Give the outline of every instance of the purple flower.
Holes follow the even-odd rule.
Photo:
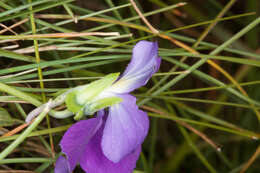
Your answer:
[[[113,173],[129,173],[133,171],[141,151],[141,145],[147,134],[149,127],[149,120],[147,114],[138,108],[135,97],[129,94],[132,91],[146,84],[153,74],[159,69],[161,58],[157,56],[158,46],[156,42],[141,41],[136,44],[133,50],[133,55],[131,61],[122,76],[118,79],[109,87],[102,91],[99,97],[114,96],[122,98],[122,102],[110,106],[108,110],[102,110],[98,112],[95,118],[91,118],[87,120],[81,120],[70,127],[64,135],[60,143],[62,151],[66,156],[66,158],[62,156],[56,161],[55,173],[66,173],[71,172],[76,166],[79,163],[84,171],[88,173],[102,173],[106,172]]]

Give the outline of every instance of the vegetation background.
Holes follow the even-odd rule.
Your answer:
[[[260,172],[259,158],[260,148],[259,142],[260,98],[259,86],[260,82],[259,12],[260,0],[186,0],[185,2],[177,0],[134,0],[142,14],[137,13],[132,1],[122,0],[99,0],[93,1],[73,0],[0,0],[0,92],[0,135],[0,173],[10,173],[53,172],[53,166],[60,153],[59,142],[66,129],[74,122],[73,118],[69,118],[60,120],[47,116],[41,121],[27,125],[23,122],[27,114],[37,106],[56,96],[58,91],[90,82],[112,72],[122,72],[131,57],[131,51],[136,42],[140,40],[159,41],[159,55],[163,58],[160,71],[153,76],[146,87],[141,88],[134,92],[142,109],[148,112],[150,119],[150,132],[143,145],[143,150],[135,172],[156,173],[171,173],[175,172],[200,173],[209,172],[232,173],[241,172],[256,173]],[[145,16],[152,26],[147,25],[141,18]],[[83,172],[79,167],[73,172]]]

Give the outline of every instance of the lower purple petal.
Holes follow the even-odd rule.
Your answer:
[[[136,98],[128,94],[124,95],[117,95],[123,99],[121,103],[111,106],[109,110],[109,114],[104,128],[101,146],[104,154],[107,158],[115,163],[120,162],[125,157],[134,151],[137,147],[141,145],[145,138],[147,134],[149,126],[149,121],[148,117],[146,113],[138,109],[138,107],[136,104]]]
[[[56,160],[56,161],[54,173],[70,173],[72,172],[69,167],[70,167],[68,161],[65,157],[61,156]]]
[[[99,116],[99,117],[86,120],[82,120],[76,123],[69,128],[64,135],[60,143],[61,148],[63,153],[66,154],[71,170],[73,170],[79,161],[87,145],[92,137],[93,137],[100,127],[102,123],[102,116]]]
[[[111,173],[132,173],[133,169],[136,167],[136,163],[139,157],[141,150],[141,146],[139,145],[134,151],[130,153],[123,159],[119,162],[118,163],[114,163],[106,158],[103,153],[101,147],[101,140],[103,132],[103,128],[100,128],[98,132],[96,134],[91,140],[88,144],[83,155],[82,156],[80,160],[80,164],[83,170],[87,173],[106,173],[104,172]]]

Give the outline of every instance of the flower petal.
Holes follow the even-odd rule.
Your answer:
[[[133,53],[131,61],[120,79],[114,84],[110,88],[110,90],[116,93],[121,93],[121,94],[130,92],[137,88],[138,88],[146,84],[153,74],[158,71],[160,65],[161,59],[158,55],[158,46],[157,42],[139,41],[136,45],[133,50]]]
[[[57,173],[71,173],[72,171],[71,172],[70,167],[68,161],[65,157],[61,156],[56,160],[55,168],[54,172]]]
[[[134,74],[135,73],[139,73],[137,72],[145,67],[143,66],[147,66],[148,62],[158,58],[158,43],[156,42],[143,41],[139,41],[135,46],[133,49],[133,53],[131,61],[125,71],[123,75],[123,76],[128,75]]]
[[[96,133],[88,144],[85,151],[80,160],[80,164],[83,170],[88,173],[102,173],[106,172],[113,173],[132,173],[132,172],[136,165],[136,161],[138,160],[141,150],[141,146],[138,146],[133,152],[128,155],[118,163],[114,163],[106,158],[103,153],[101,147],[101,140],[103,132],[103,128],[100,128],[98,132]]]
[[[114,105],[109,109],[109,114],[105,126],[102,139],[101,146],[104,154],[107,158],[115,163],[119,162],[121,160],[129,154],[133,152],[137,147],[141,145],[143,141],[147,134],[149,126],[149,121],[148,117],[146,113],[138,109],[138,107],[136,104],[136,98],[128,94],[123,95],[117,95],[123,99],[121,103]]]
[[[63,153],[66,154],[71,170],[73,170],[75,167],[77,163],[79,163],[80,158],[90,140],[100,127],[102,123],[102,116],[98,116],[97,118],[93,118],[86,120],[82,120],[76,123],[69,128],[64,135],[60,143],[61,148]]]

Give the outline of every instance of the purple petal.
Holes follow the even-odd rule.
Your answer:
[[[145,67],[149,61],[152,61],[158,57],[157,53],[158,49],[158,45],[157,42],[141,41],[140,41],[134,46],[133,51],[133,53],[131,61],[128,66],[123,75],[123,76],[128,75],[134,74],[139,72],[136,72]]]
[[[87,145],[90,140],[100,127],[102,123],[102,116],[99,116],[99,117],[86,120],[82,120],[76,123],[69,128],[64,135],[60,143],[61,148],[63,153],[66,154],[71,169],[72,171],[75,167],[77,163],[79,163],[81,157]]]
[[[128,94],[126,95],[119,95],[123,100],[121,103],[114,105],[109,109],[109,114],[105,126],[102,139],[101,146],[104,154],[107,158],[115,163],[119,162],[122,159],[134,151],[137,147],[141,145],[145,138],[147,134],[149,126],[149,121],[148,117],[146,113],[138,109],[138,107],[136,104],[136,98]]]
[[[115,83],[111,89],[111,91],[112,91],[116,93],[127,93],[146,84],[153,74],[158,71],[160,65],[161,59],[158,55],[158,46],[157,42],[139,41],[136,45],[133,50],[133,53],[131,61],[120,79]]]
[[[118,163],[114,163],[106,158],[103,153],[101,147],[101,140],[103,132],[103,128],[100,128],[98,132],[96,134],[91,140],[88,144],[84,153],[81,158],[80,163],[80,164],[82,168],[87,173],[132,173],[133,170],[136,166],[136,161],[138,160],[141,150],[141,146],[138,146],[133,152],[128,155]]]
[[[69,167],[70,167],[68,161],[67,159],[66,161],[66,158],[62,156],[60,156],[56,161],[55,168],[54,172],[57,173],[70,173],[72,172]]]

